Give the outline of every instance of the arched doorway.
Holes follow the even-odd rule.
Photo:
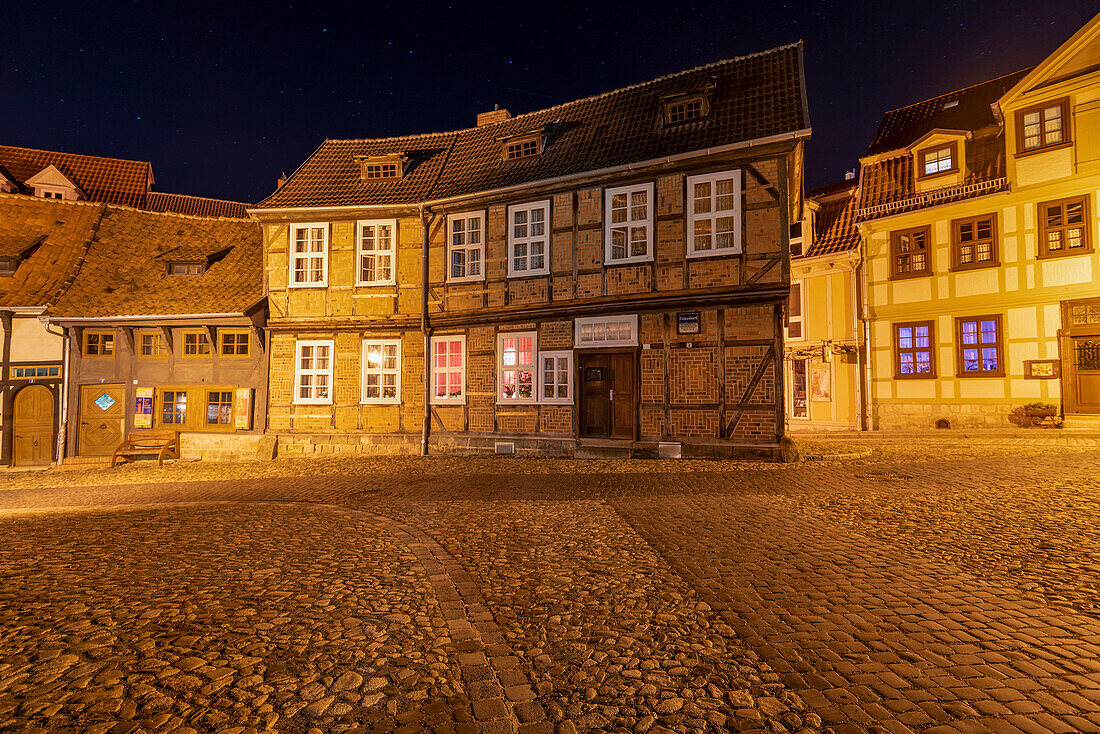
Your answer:
[[[53,458],[54,438],[54,398],[52,392],[44,385],[28,385],[16,394],[13,407],[14,425],[13,457],[15,466],[32,466],[50,464]]]

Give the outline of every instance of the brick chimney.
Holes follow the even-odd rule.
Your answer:
[[[494,110],[489,112],[479,113],[477,116],[477,127],[495,123],[507,120],[511,118],[510,112],[506,109],[501,109],[499,105],[494,105]]]
[[[284,171],[277,179],[277,190],[282,188],[281,187],[285,184],[287,180],[287,176]]]

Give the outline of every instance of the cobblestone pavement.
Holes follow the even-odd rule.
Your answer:
[[[19,477],[0,495],[0,731],[46,726],[84,731],[246,731],[237,727],[332,731],[690,731],[1045,732],[1100,731],[1100,487],[1095,441],[878,442],[870,460],[785,466],[704,462],[554,462],[523,460],[379,459],[150,468]],[[172,689],[169,680],[199,683]]]

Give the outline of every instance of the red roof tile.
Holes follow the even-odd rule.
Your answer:
[[[327,140],[280,189],[254,208],[259,209],[351,205],[394,205],[464,195],[741,142],[798,132],[809,128],[802,77],[802,48],[800,43],[722,61],[480,127],[447,133],[372,140]],[[419,162],[408,175],[397,181],[362,182],[354,157],[358,155],[377,155],[410,151]],[[671,127],[664,124],[663,100],[668,96],[709,90],[710,112],[703,118]],[[504,139],[538,131],[544,135],[545,147],[541,155],[505,162],[502,148]]]
[[[149,192],[145,208],[151,211],[176,213],[207,217],[248,218],[246,210],[249,205],[245,203],[211,198],[161,192]]]
[[[242,314],[262,301],[262,242],[259,225],[249,220],[203,218],[169,213],[159,213],[112,206],[107,208],[82,267],[72,285],[47,312],[58,319],[146,315]],[[206,253],[229,250],[225,256],[211,263],[201,276],[167,276],[164,255],[179,248]]]
[[[805,258],[837,253],[854,249],[859,245],[860,237],[855,218],[858,206],[858,199],[856,192],[857,180],[849,180],[807,192],[807,198],[819,204],[819,210],[815,213],[813,239],[811,245],[801,257]]]
[[[25,252],[28,247],[41,240],[39,247],[17,266],[13,276],[0,278],[0,306],[10,307],[29,306],[46,306],[62,292],[77,274],[83,256],[106,207],[102,204],[63,201],[0,193],[0,255],[10,256]]]
[[[153,182],[151,163],[136,161],[9,146],[0,146],[0,165],[21,186],[29,179],[52,164],[82,190],[89,201],[141,207],[145,205],[147,193]]]

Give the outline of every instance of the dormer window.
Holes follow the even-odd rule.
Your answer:
[[[403,177],[405,165],[407,158],[404,154],[396,154],[384,156],[364,156],[356,158],[361,168],[361,179],[365,182],[399,179]]]
[[[1068,99],[1062,99],[1026,109],[1017,113],[1018,152],[1025,152],[1058,146],[1069,141],[1068,128],[1068,118],[1069,106]]]
[[[63,200],[78,200],[84,198],[83,193],[74,182],[53,165],[49,165],[25,181],[26,186],[32,189],[36,197]]]
[[[21,263],[31,257],[38,249],[45,239],[45,236],[40,236],[28,245],[17,251],[0,254],[0,277],[12,277]]]
[[[504,156],[505,160],[514,160],[536,156],[542,153],[542,135],[529,135],[523,137],[513,138],[506,141],[504,148]]]
[[[694,94],[687,96],[679,96],[665,100],[664,107],[665,124],[670,125],[676,125],[692,121],[706,116],[709,112],[709,100],[706,94]]]
[[[919,154],[919,178],[933,177],[958,171],[959,165],[957,150],[957,143],[953,142],[949,144],[922,150]]]
[[[167,263],[167,274],[170,276],[181,276],[202,275],[205,269],[205,263],[198,261],[171,261]]]

